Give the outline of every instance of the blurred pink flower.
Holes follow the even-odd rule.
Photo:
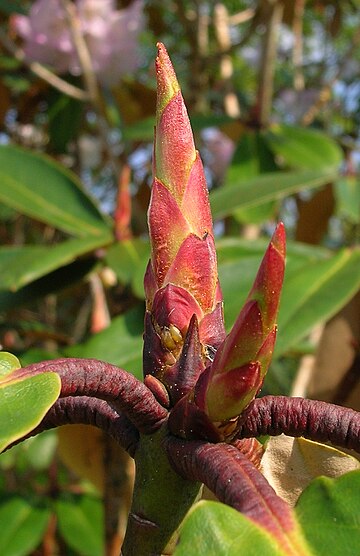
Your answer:
[[[16,31],[25,41],[24,48],[25,54],[28,60],[35,61],[52,66],[61,73],[68,70],[71,58],[74,54],[74,50],[64,11],[61,7],[59,0],[38,0],[33,3],[28,17],[20,15],[14,16],[13,23]]]
[[[94,71],[102,84],[109,86],[116,84],[122,75],[133,71],[139,66],[138,45],[138,36],[143,28],[143,0],[135,0],[125,9],[117,11],[114,0],[77,0],[75,3],[84,37],[89,50]],[[26,57],[29,61],[36,61],[50,66],[59,73],[69,72],[75,75],[81,74],[81,69],[70,31],[65,12],[61,5],[60,0],[36,0],[32,5],[28,16],[17,15],[13,17],[13,24],[16,31],[24,40],[24,49]]]
[[[203,130],[202,137],[205,146],[209,154],[207,163],[216,181],[222,182],[228,166],[232,158],[235,148],[234,142],[218,128],[213,127]]]

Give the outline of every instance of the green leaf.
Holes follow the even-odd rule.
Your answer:
[[[335,255],[326,260],[311,263],[293,272],[289,268],[286,272],[283,291],[281,299],[278,323],[279,332],[274,352],[277,356],[285,352],[293,345],[309,333],[313,326],[321,321],[329,318],[337,312],[358,290],[360,286],[360,250],[343,249]]]
[[[235,238],[225,238],[217,242],[217,252],[219,264],[219,271],[220,281],[224,297],[224,307],[226,328],[230,329],[236,319],[252,285],[262,258],[268,245],[268,241],[262,240],[250,242]],[[329,251],[320,247],[316,247],[289,241],[287,247],[287,256],[285,282],[290,275],[295,274],[306,265],[313,264],[329,258]]]
[[[277,166],[275,163],[274,157],[259,131],[247,130],[242,136],[237,146],[230,166],[226,174],[225,183],[233,184],[233,186],[241,182],[245,183],[250,179],[265,173],[277,171]],[[235,218],[241,222],[247,222],[254,223],[261,222],[269,218],[274,210],[274,201],[269,201],[265,203],[257,206],[237,209],[234,214]]]
[[[78,257],[105,245],[110,239],[109,234],[97,237],[92,236],[79,239],[72,239],[53,246],[33,245],[4,247],[0,247],[0,290],[7,290],[14,291],[55,270],[71,263]]]
[[[337,174],[326,171],[320,171],[273,172],[253,178],[249,178],[246,183],[241,181],[236,183],[228,182],[225,186],[214,191],[210,196],[212,212],[214,219],[218,219],[234,213],[234,211],[240,208],[253,207],[272,200],[277,200],[301,190],[318,187],[336,179]]]
[[[55,455],[58,442],[57,429],[51,429],[43,432],[32,437],[28,438],[20,443],[13,446],[6,451],[0,454],[0,469],[7,469],[14,468],[15,473],[19,471],[21,473],[27,470],[31,472],[31,468],[37,471],[47,471]]]
[[[256,275],[263,253],[262,254],[257,254],[245,256],[237,260],[231,260],[221,263],[218,268],[219,276],[224,299],[224,314],[226,329],[229,331],[234,323],[246,299]]]
[[[231,164],[227,172],[226,181],[233,185],[240,181],[244,181],[248,179],[263,173],[276,171],[277,169],[273,156],[262,136],[258,131],[247,130],[242,136],[235,150]]]
[[[51,89],[47,95],[49,126],[49,131],[51,146],[59,153],[66,152],[66,148],[69,142],[75,135],[79,128],[84,107],[84,104],[80,101],[65,95],[55,89]]]
[[[80,258],[69,264],[59,268],[32,282],[15,291],[5,291],[0,289],[0,310],[4,311],[19,306],[30,303],[39,298],[43,298],[47,294],[59,291],[75,283],[84,278],[94,267],[98,263],[98,259],[93,255],[89,254],[88,256]]]
[[[152,116],[147,118],[126,126],[123,131],[123,136],[125,140],[130,141],[146,141],[151,142],[153,141],[154,133],[155,118],[156,117]]]
[[[29,466],[38,471],[47,469],[50,465],[54,457],[58,442],[56,430],[49,430],[43,432],[40,434],[28,439],[24,442],[26,459]]]
[[[140,299],[144,299],[143,279],[148,261],[150,257],[150,242],[137,238],[116,243],[107,250],[106,259],[106,263],[113,269],[121,283],[126,284],[131,284],[134,292]]]
[[[123,131],[123,136],[126,141],[145,141],[152,142],[154,137],[154,117],[152,116],[125,127]],[[191,124],[194,132],[200,131],[205,128],[210,127],[217,127],[235,120],[229,116],[212,114],[206,115],[197,114],[197,115],[190,116]]]
[[[19,361],[13,354],[6,352],[0,352],[0,381],[3,380],[14,371],[22,367]]]
[[[41,506],[30,500],[26,500],[15,495],[4,498],[4,494],[0,503],[0,522],[2,525],[0,528],[0,553],[4,556],[26,556],[34,551],[40,543],[44,534],[50,515],[50,511],[46,508]]]
[[[54,373],[43,373],[35,375],[23,374],[18,372],[19,364],[11,354],[0,352],[1,369],[0,386],[0,452],[13,442],[23,437],[37,426],[58,397],[60,393],[61,383],[59,376]]]
[[[109,231],[109,225],[82,186],[75,174],[61,166],[49,157],[17,147],[7,145],[0,147],[0,201],[10,206],[20,212],[76,236],[102,236]]]
[[[360,179],[356,176],[346,176],[338,180],[334,185],[334,190],[337,202],[337,208],[341,216],[343,216],[348,219],[353,223],[356,224],[360,222]]]
[[[270,240],[261,239],[250,241],[242,238],[234,237],[224,237],[216,241],[217,257],[219,264],[225,263],[231,261],[239,261],[243,257],[259,257],[259,261],[264,254]],[[322,260],[329,258],[329,250],[323,247],[288,240],[286,248],[287,260],[291,260],[291,266],[297,263],[301,266],[306,262]]]
[[[104,554],[103,511],[101,501],[94,497],[87,495],[81,496],[71,496],[61,498],[56,503],[56,511],[60,533],[71,548],[84,556],[100,556]]]
[[[92,336],[89,340],[81,344],[67,348],[64,352],[67,357],[95,358],[107,361],[125,369],[141,379],[142,377],[142,358],[144,307],[142,303],[137,306],[126,313],[113,319],[109,327],[97,334]]]
[[[309,170],[325,170],[329,171],[338,169],[343,157],[341,149],[334,140],[318,130],[280,124],[273,124],[268,131],[264,132],[264,137],[267,142],[270,149],[281,158],[285,166],[292,169]]]
[[[324,477],[316,478],[301,495],[295,509],[299,521],[302,527],[304,535],[317,556],[353,556],[359,553],[360,541],[360,471],[353,471],[335,479]]]
[[[200,555],[213,556],[260,556],[284,556],[290,553],[282,550],[273,538],[261,527],[232,508],[220,503],[207,501],[201,501],[192,507],[181,526],[179,541],[173,556],[196,556]],[[305,546],[301,556],[309,554]]]
[[[282,355],[309,333],[313,326],[335,314],[356,292],[360,286],[360,251],[345,249],[334,255],[324,248],[310,246],[289,242],[288,245],[284,286],[281,298],[278,322],[278,334],[275,350],[275,356]],[[237,317],[251,287],[267,244],[260,241],[245,245],[243,241],[233,238],[228,238],[217,242],[220,281],[224,297],[224,308],[226,328],[229,330]],[[236,291],[236,299],[233,298]]]

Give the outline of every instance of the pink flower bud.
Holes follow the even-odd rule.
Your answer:
[[[225,336],[223,323],[222,298],[218,282],[217,265],[208,193],[201,160],[195,148],[190,123],[174,70],[165,48],[162,44],[158,44],[158,56],[156,60],[156,71],[158,87],[156,126],[154,152],[154,178],[148,216],[151,245],[151,260],[146,273],[144,282],[147,306],[144,358],[144,374],[151,373],[162,380],[177,397],[184,391],[183,384],[186,378],[179,362],[189,347],[185,341],[192,316],[196,316],[198,339],[195,343],[201,365],[197,363],[197,377],[206,366],[208,359],[207,344],[215,349]],[[156,354],[150,354],[154,343]]]

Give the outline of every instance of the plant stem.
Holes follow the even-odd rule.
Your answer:
[[[360,453],[360,413],[351,409],[320,401],[280,396],[267,396],[254,400],[241,416],[240,427],[237,437],[241,438],[256,437],[262,435],[269,435],[274,436],[282,434],[297,437],[302,436],[311,440],[321,442],[330,442],[338,447],[356,450]]]
[[[294,76],[294,88],[297,92],[303,90],[305,85],[304,81],[304,77],[302,69],[303,59],[303,21],[305,4],[305,0],[295,0],[294,7],[293,32],[294,36],[293,56]]]
[[[153,435],[141,437],[135,456],[136,468],[136,476],[132,508],[129,517],[128,526],[122,551],[122,556],[145,556],[162,554],[173,534],[179,526],[185,515],[198,496],[201,486],[197,481],[184,479],[171,466],[164,448],[164,443],[168,431],[164,427]]]
[[[83,75],[84,84],[93,105],[98,106],[101,98],[96,76],[93,70],[90,54],[83,36],[79,19],[77,15],[75,4],[69,0],[61,0],[62,5],[66,14],[72,37],[76,49]]]
[[[224,105],[225,113],[230,116],[235,118],[240,117],[240,106],[232,84],[233,68],[232,60],[230,55],[225,52],[231,48],[231,41],[229,25],[229,15],[226,6],[222,3],[217,3],[214,8],[214,23],[216,39],[218,44],[219,50],[223,53],[220,62],[220,66],[219,68],[222,81],[222,85],[224,92]]]
[[[146,434],[150,434],[159,428],[167,416],[168,412],[155,398],[149,389],[133,375],[113,365],[94,359],[83,359],[65,358],[36,363],[20,369],[16,372],[21,376],[31,373],[52,372],[59,374],[62,384],[60,397],[75,396],[90,396],[110,401],[115,408],[123,411],[139,430]]]
[[[259,70],[259,76],[257,96],[257,122],[259,126],[264,127],[268,125],[270,116],[273,93],[275,67],[278,29],[281,22],[283,10],[283,5],[280,1],[274,0],[268,0],[269,19],[263,39],[261,60]]]

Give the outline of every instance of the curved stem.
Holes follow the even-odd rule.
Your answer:
[[[55,372],[60,376],[62,384],[60,397],[75,396],[86,396],[99,398],[111,402],[114,407],[124,412],[140,432],[148,434],[158,430],[168,415],[167,411],[156,399],[148,388],[131,374],[111,364],[94,359],[68,359],[64,358],[36,363],[18,370],[19,375],[30,373]]]
[[[280,544],[288,549],[288,554],[294,554],[294,539],[290,540],[289,536],[295,531],[296,525],[290,507],[280,498],[276,494],[265,478],[247,458],[234,446],[227,444],[213,444],[201,441],[182,441],[171,436],[165,444],[169,460],[175,471],[185,478],[202,482],[224,503],[243,513],[248,517],[266,529],[275,536]]]
[[[82,396],[77,397],[69,397],[58,399],[48,412],[40,424],[27,435],[20,440],[13,443],[10,447],[28,438],[36,435],[46,430],[68,424],[83,424],[96,426],[108,434],[125,450],[133,457],[137,448],[139,437],[139,433],[135,427],[124,414],[118,412],[114,409],[104,400]]]
[[[330,442],[339,447],[360,451],[360,413],[351,409],[320,401],[280,396],[267,396],[254,400],[241,416],[240,427],[237,437],[242,438],[255,437],[261,435],[270,435],[275,436],[283,433],[290,436],[298,437],[302,436],[315,441],[324,442]]]

